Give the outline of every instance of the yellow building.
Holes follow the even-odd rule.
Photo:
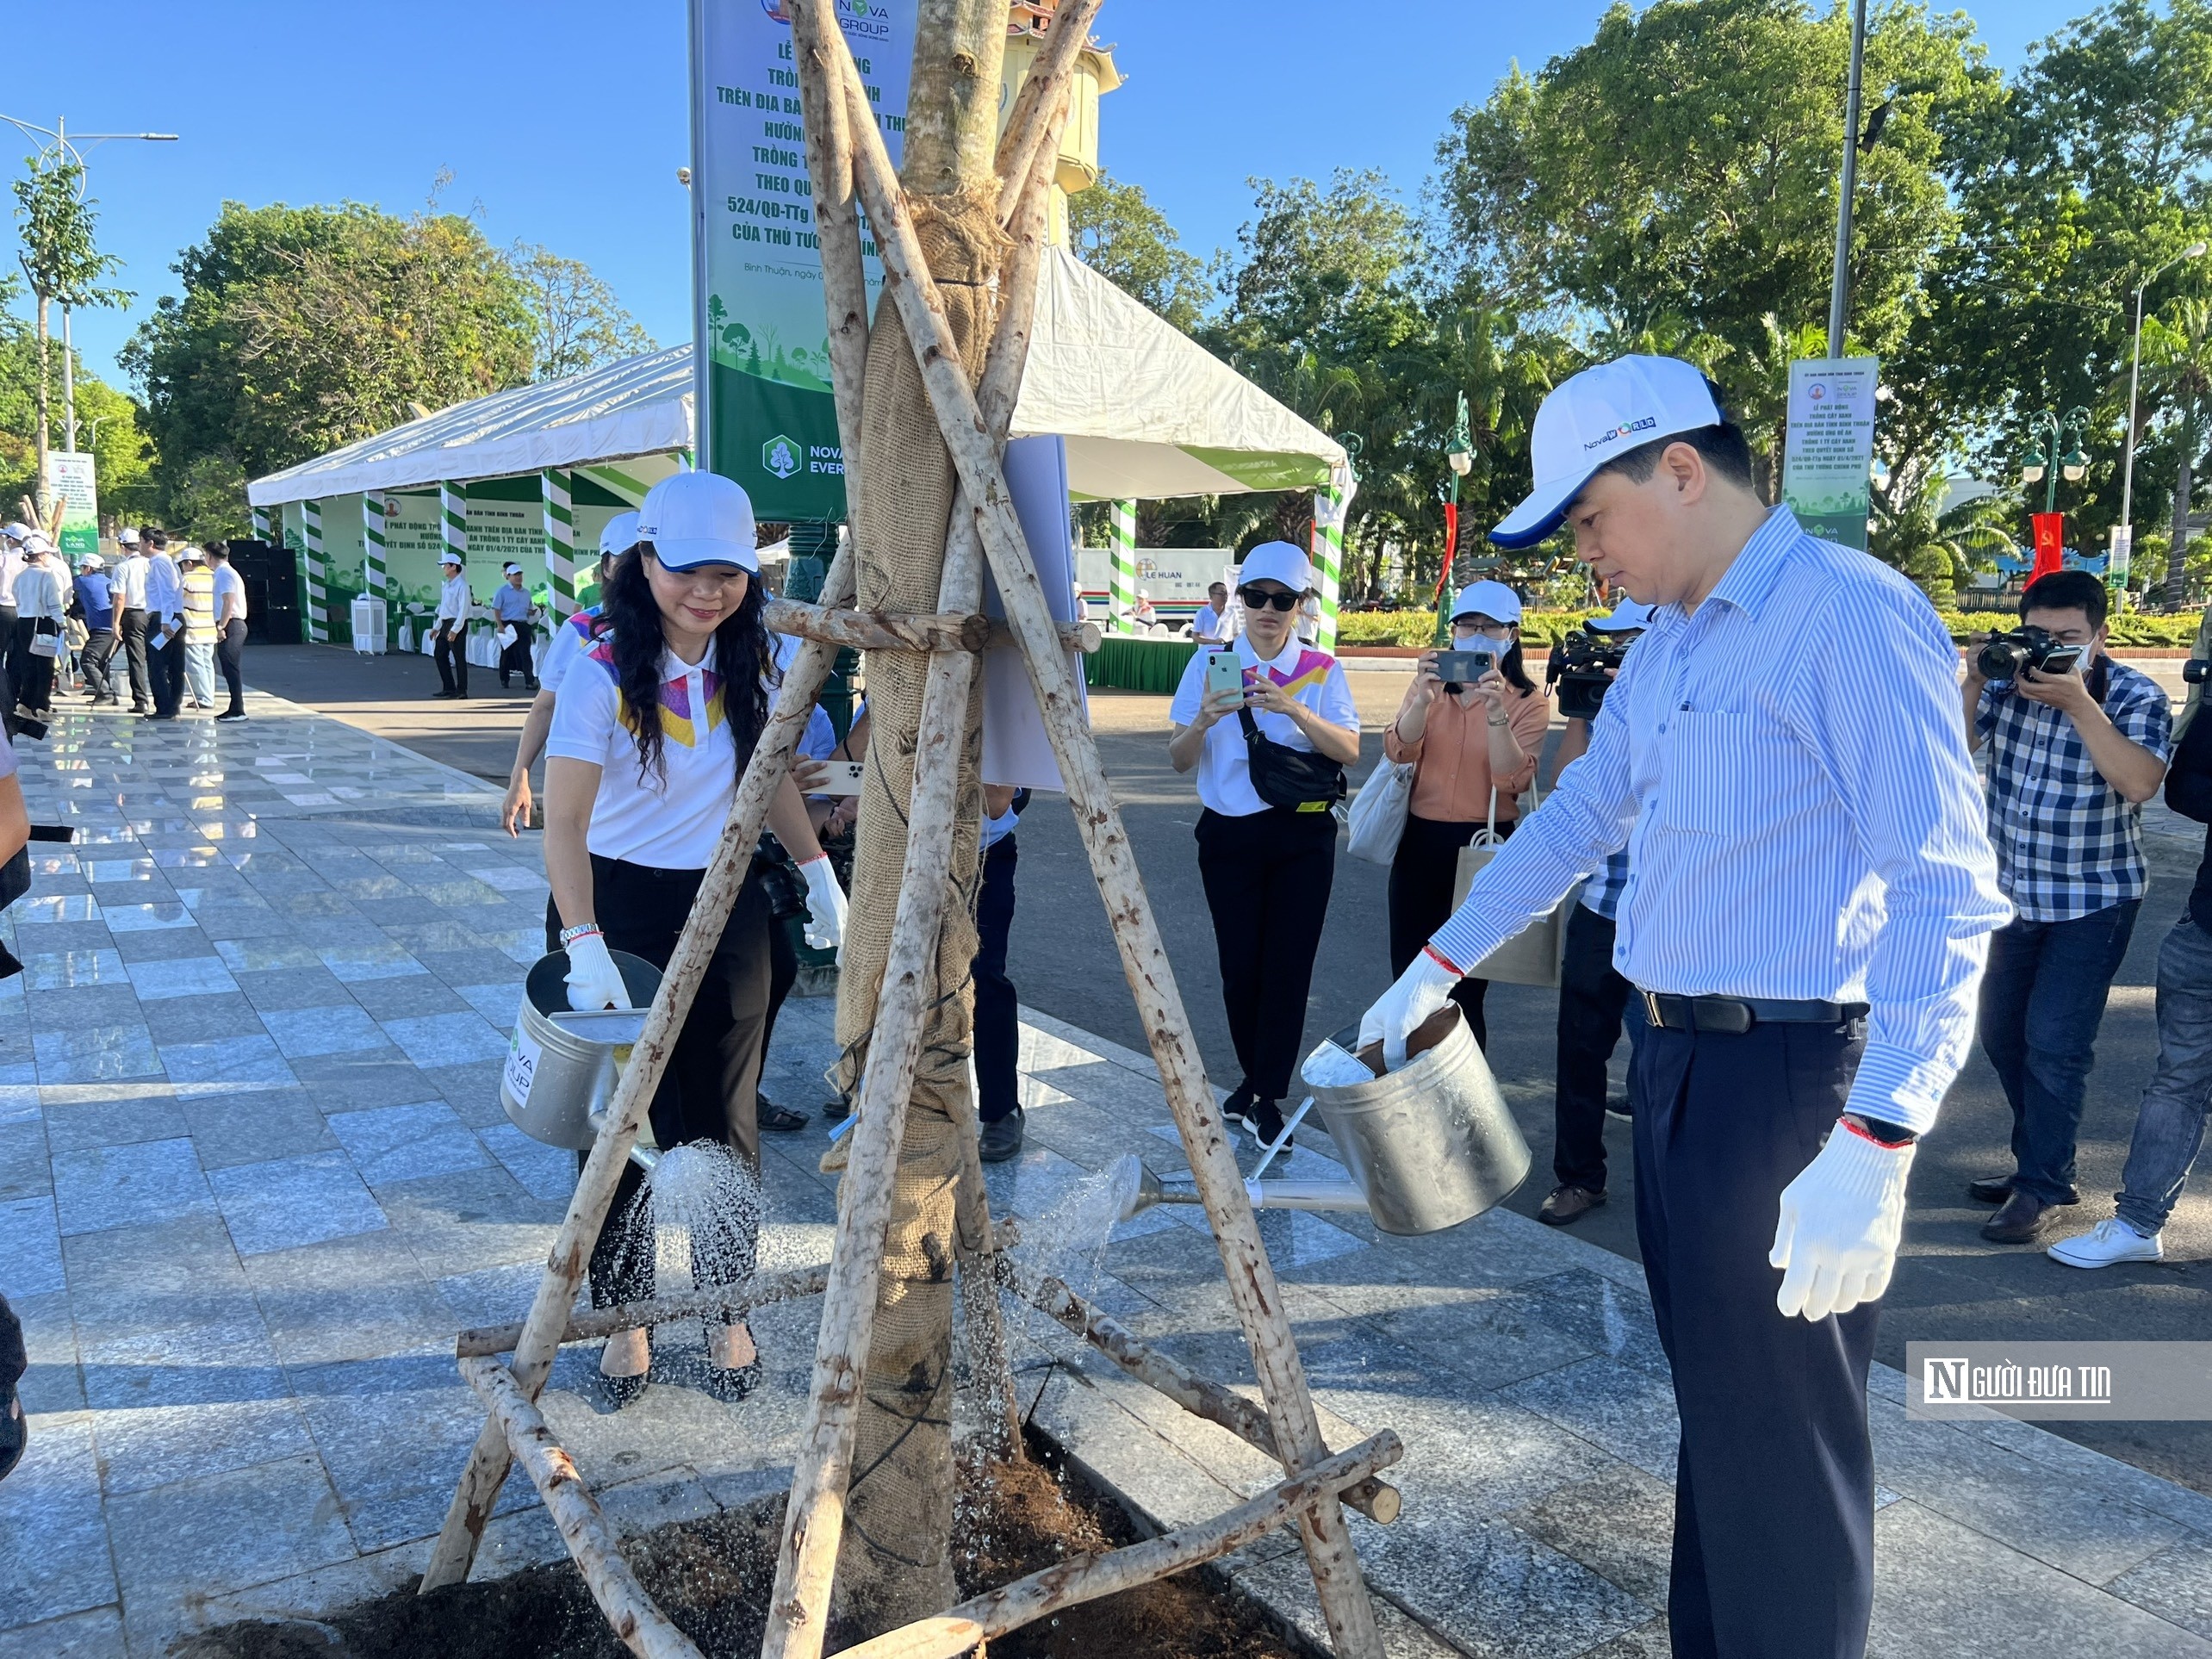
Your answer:
[[[1090,188],[1099,177],[1098,109],[1100,97],[1122,84],[1109,47],[1088,43],[1078,58],[1073,80],[1072,105],[1063,133],[1047,217],[1047,239],[1051,245],[1066,245],[1068,240],[1066,196]],[[1016,0],[1010,6],[1009,33],[1003,65],[999,118],[1002,134],[1019,91],[1050,34],[1059,0]]]

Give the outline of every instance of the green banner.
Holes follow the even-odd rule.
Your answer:
[[[1802,360],[1791,363],[1782,499],[1810,533],[1863,551],[1867,548],[1873,451],[1879,365],[1877,358]]]
[[[63,510],[57,543],[61,552],[71,561],[96,551],[98,540],[97,508],[95,458],[91,452],[48,451],[46,488],[48,499],[60,501]]]
[[[843,457],[831,392],[826,324],[791,26],[780,0],[694,0],[693,19],[694,321],[705,465],[744,486],[761,519],[823,519],[844,518]],[[918,0],[837,0],[831,11],[849,44],[893,163],[900,158]],[[863,228],[863,252],[871,296],[880,289],[880,265]]]

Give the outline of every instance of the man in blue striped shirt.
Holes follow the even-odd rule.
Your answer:
[[[1625,843],[1630,871],[1618,918],[1615,965],[1631,984],[1638,1237],[1682,1424],[1668,1620],[1675,1655],[1859,1659],[1872,1599],[1873,1463],[1864,1398],[1879,1303],[1894,1264],[1913,1150],[1964,1059],[1990,933],[2008,918],[1960,724],[1957,651],[1923,595],[1873,559],[1813,537],[1755,494],[1748,446],[1702,374],[1676,359],[1629,357],[1578,374],[1547,397],[1532,433],[1535,490],[1491,535],[1519,548],[1570,525],[1580,558],[1657,612],[1605,699],[1587,753],[1477,878],[1464,903],[1362,1023],[1393,1063],[1459,976]]]

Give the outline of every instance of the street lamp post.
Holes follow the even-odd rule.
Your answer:
[[[2047,481],[2047,513],[2055,512],[2055,489],[2061,474],[2069,483],[2078,483],[2086,476],[2090,458],[2080,444],[2091,417],[2085,408],[2077,406],[2060,415],[2047,408],[2034,417],[2029,424],[2030,448],[2022,460],[2021,478],[2024,485]]]
[[[2128,408],[2123,453],[2123,497],[2118,525],[2128,551],[2132,555],[2132,475],[2137,438],[2137,411],[2141,332],[2146,289],[2159,276],[2178,263],[2203,257],[2208,252],[2208,242],[2198,239],[2149,272],[2134,289],[2134,297]]]
[[[65,118],[59,118],[52,128],[0,112],[0,120],[27,134],[48,140],[45,152],[59,153],[75,167],[78,177],[77,197],[81,203],[90,186],[84,151],[106,141],[177,142],[178,134],[158,133],[84,133],[72,139],[66,134]],[[71,324],[71,306],[68,296],[62,296],[62,335],[64,349],[64,423],[68,451],[76,451]],[[40,455],[40,493],[44,492],[44,455]]]
[[[1435,642],[1440,648],[1448,639],[1449,622],[1442,600],[1445,587],[1450,581],[1458,540],[1459,493],[1461,482],[1471,470],[1473,455],[1468,404],[1463,391],[1457,395],[1455,424],[1447,441],[1446,459],[1450,470],[1448,493],[1444,502],[1447,536],[1438,585],[1432,602],[1435,612]]]

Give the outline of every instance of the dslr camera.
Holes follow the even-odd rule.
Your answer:
[[[2212,662],[2202,659],[2190,659],[2184,663],[2182,672],[2184,681],[2191,685],[2203,683],[2212,677]]]
[[[1579,627],[1569,632],[1548,656],[1546,676],[1548,688],[1556,687],[1558,710],[1563,718],[1595,719],[1612,676],[1624,663],[1629,644],[1606,634]]]
[[[1977,667],[1984,678],[1992,680],[2016,680],[2023,669],[2032,668],[2040,674],[2061,674],[2072,672],[2082,656],[2081,648],[2059,643],[2044,629],[2033,625],[2024,625],[2008,631],[1993,634],[1983,645],[1977,657]]]

